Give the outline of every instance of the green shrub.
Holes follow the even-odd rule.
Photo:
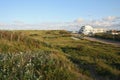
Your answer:
[[[47,51],[39,51],[37,52],[30,52],[22,53],[24,52],[16,53],[10,53],[2,54],[1,52],[0,57],[0,80],[15,80],[13,79],[20,80],[75,80],[77,79],[76,75],[73,70],[74,70],[74,68],[72,64],[66,59],[65,58],[65,57],[55,52]]]

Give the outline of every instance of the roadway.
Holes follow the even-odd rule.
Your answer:
[[[101,42],[102,43],[109,44],[120,47],[120,42],[116,41],[109,40],[97,38],[89,37],[85,37],[83,38],[91,41]]]

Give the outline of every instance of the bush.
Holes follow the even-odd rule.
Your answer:
[[[94,37],[106,39],[113,40],[120,41],[120,34],[116,35],[109,34],[105,33],[98,33],[94,35]]]
[[[0,80],[75,80],[78,78],[74,75],[76,75],[73,70],[74,70],[74,68],[72,64],[66,59],[65,58],[65,57],[57,53],[52,51],[53,52],[49,51],[39,51],[37,52],[30,52],[22,53],[24,52],[16,53],[10,53],[2,54],[1,52],[0,57]]]

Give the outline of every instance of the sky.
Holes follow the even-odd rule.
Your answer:
[[[0,29],[68,29],[68,28],[72,29],[76,28],[75,29],[79,28],[79,26],[86,25],[88,24],[93,26],[96,27],[106,27],[111,28],[120,29],[120,0],[0,0]],[[117,27],[112,27],[115,26]]]

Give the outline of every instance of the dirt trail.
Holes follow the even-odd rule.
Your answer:
[[[70,37],[75,40],[81,40],[79,39],[74,37]]]

